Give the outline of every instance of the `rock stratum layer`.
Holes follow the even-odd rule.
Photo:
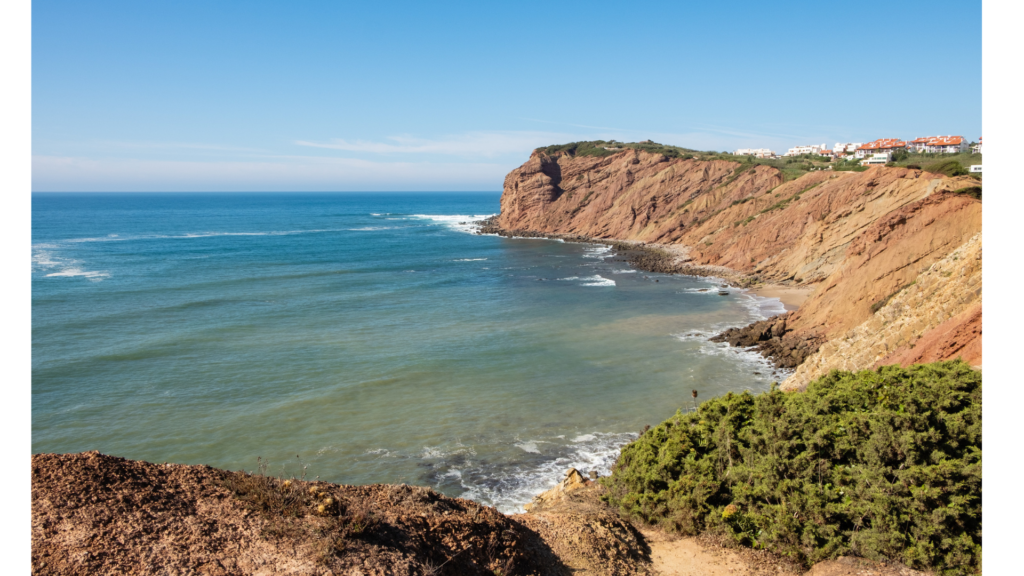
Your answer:
[[[786,183],[780,169],[765,165],[673,158],[632,149],[603,157],[534,153],[527,162],[507,175],[501,200],[501,212],[493,224],[506,233],[517,235],[576,235],[596,239],[641,242],[670,249],[677,271],[734,278],[741,276],[752,282],[816,286],[808,300],[785,320],[785,329],[777,335],[779,350],[806,358],[822,343],[844,335],[876,314],[879,306],[981,231],[981,201],[955,191],[977,185],[972,177],[950,177],[907,168],[874,167],[864,172],[814,171]],[[980,350],[980,308],[974,332],[968,327],[946,326],[929,346],[937,355],[962,353],[964,349]],[[892,362],[909,362],[917,358],[905,344],[887,353]],[[951,345],[950,337],[962,342],[976,336],[977,344]]]
[[[979,234],[935,264],[916,278],[913,284],[901,290],[865,322],[844,334],[827,342],[814,354],[810,356],[782,386],[782,390],[802,390],[812,381],[834,369],[852,371],[892,364],[906,365],[931,362],[959,356],[972,365],[981,365],[981,271],[982,249],[981,234]]]

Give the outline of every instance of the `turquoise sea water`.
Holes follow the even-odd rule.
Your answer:
[[[607,473],[620,448],[646,424],[655,424],[691,403],[690,391],[697,388],[702,399],[732,391],[765,390],[778,375],[756,355],[706,341],[709,335],[782,311],[781,304],[736,291],[719,297],[714,279],[637,273],[603,246],[476,235],[471,221],[497,212],[499,193],[336,194],[37,194],[33,195],[32,344],[33,452],[75,452],[89,450],[157,462],[202,463],[229,469],[254,469],[257,455],[270,460],[272,472],[297,473],[301,460],[311,476],[342,483],[401,482],[422,484],[512,510],[555,483],[568,466]]]

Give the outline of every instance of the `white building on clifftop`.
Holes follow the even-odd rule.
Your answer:
[[[734,155],[746,155],[753,156],[759,158],[770,158],[775,157],[775,153],[771,150],[766,148],[762,148],[758,149],[737,149],[734,153]]]
[[[833,146],[833,152],[835,155],[850,154],[854,153],[863,143],[837,143]]]
[[[826,149],[826,145],[824,143],[820,145],[799,146],[789,149],[785,155],[786,156],[795,156],[805,154],[819,154]]]

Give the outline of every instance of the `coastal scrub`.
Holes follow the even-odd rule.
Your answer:
[[[858,555],[876,560],[889,559],[943,574],[980,573],[981,543],[981,375],[964,362],[957,360],[902,368],[892,365],[856,373],[835,371],[811,383],[804,393],[784,393],[775,388],[764,394],[730,394],[703,402],[695,413],[678,413],[624,448],[611,476],[601,481],[610,489],[604,498],[631,517],[686,534],[709,532],[728,535],[742,545],[779,552],[807,565],[844,555]]]

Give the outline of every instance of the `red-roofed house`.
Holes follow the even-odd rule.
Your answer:
[[[978,143],[974,146],[973,145],[972,150],[974,153],[981,154],[982,152],[982,137],[979,137]]]
[[[907,147],[908,151],[915,152],[925,152],[929,141],[932,137],[919,137],[915,139],[907,142]]]
[[[934,136],[932,137],[920,137],[908,142],[908,149],[918,152],[947,153],[953,153],[966,152],[968,148],[968,143],[962,136]]]
[[[907,143],[898,139],[892,138],[888,139],[879,139],[875,141],[864,144],[857,148],[854,156],[858,158],[863,158],[870,155],[879,154],[886,154],[890,155],[895,152],[902,150],[906,150]]]

